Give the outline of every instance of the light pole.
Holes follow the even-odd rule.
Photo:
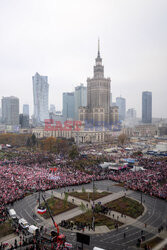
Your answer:
[[[141,206],[142,204],[142,197],[143,199],[142,194],[142,190],[141,193]]]
[[[92,194],[93,202],[93,207],[92,205],[93,215],[92,225],[93,231],[95,229],[94,225],[95,221],[94,214],[94,176],[92,181],[93,187],[93,196]]]

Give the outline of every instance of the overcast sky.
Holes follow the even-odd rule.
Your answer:
[[[100,36],[100,48],[103,61],[105,77],[111,77],[111,91],[114,99],[119,96],[125,97],[127,102],[127,108],[136,108],[138,117],[141,117],[141,101],[142,91],[152,91],[153,97],[153,117],[167,117],[167,0],[0,0],[0,96],[17,96],[20,100],[20,112],[22,112],[22,104],[26,103],[30,104],[32,113],[33,107],[32,76],[37,72],[42,75],[47,75],[49,82],[49,103],[55,104],[57,110],[62,109],[62,93],[73,91],[75,86],[81,83],[86,84],[87,77],[93,77],[93,68],[97,54],[97,41]]]

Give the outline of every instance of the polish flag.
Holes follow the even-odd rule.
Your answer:
[[[46,208],[43,207],[39,207],[37,211],[38,214],[45,214],[46,212]]]
[[[65,247],[70,248],[72,248],[72,244],[71,244],[67,242],[65,242]]]

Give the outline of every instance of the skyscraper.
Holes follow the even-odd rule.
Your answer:
[[[131,120],[136,119],[136,110],[133,108],[131,108],[127,110],[127,113],[126,118],[129,119],[133,119]]]
[[[63,116],[65,120],[70,119],[74,119],[74,102],[75,104],[74,99],[74,92],[67,92],[63,93]]]
[[[89,115],[89,119],[94,121],[98,121],[109,122],[110,104],[110,82],[111,82],[110,78],[105,78],[104,75],[104,67],[102,64],[102,59],[100,56],[100,49],[99,40],[98,42],[98,49],[97,58],[95,59],[94,74],[93,78],[88,78],[87,81],[87,102]]]
[[[7,125],[19,125],[19,99],[16,97],[10,96],[12,97],[3,97],[2,100],[2,122]]]
[[[144,92],[142,92],[142,122],[145,123],[152,123],[152,92],[146,91]]]
[[[27,104],[23,104],[23,115],[25,115],[29,116],[29,105]]]
[[[20,114],[19,117],[19,121],[21,128],[29,128],[29,116],[28,115]]]
[[[52,113],[56,113],[55,105],[54,104],[50,104],[50,110],[48,110]]]
[[[87,106],[87,87],[86,87],[82,84],[79,86],[75,87],[75,91],[74,95],[75,101],[75,116],[74,114],[75,120],[77,120],[79,119],[79,107],[82,107]]]
[[[121,97],[117,97],[116,100],[116,105],[117,105],[119,109],[118,113],[119,111],[119,120],[125,120],[126,108],[126,99]]]
[[[32,77],[33,85],[33,90],[34,108],[34,117],[37,123],[37,124],[41,124],[45,121],[44,120],[49,118],[48,107],[48,89],[49,91],[48,77],[46,76],[42,76],[37,73]]]
[[[118,122],[118,108],[117,106],[113,106],[111,107],[110,97],[111,97],[110,89],[110,85],[111,81],[110,78],[105,78],[104,75],[104,67],[102,64],[102,59],[100,56],[100,52],[99,39],[98,41],[98,50],[97,57],[95,60],[96,65],[94,67],[94,74],[93,78],[88,78],[87,81],[87,107],[81,107],[79,110],[79,120],[84,121],[88,121],[88,123],[93,123],[95,126],[99,124],[114,124]]]
[[[112,93],[110,93],[110,108],[112,105]]]

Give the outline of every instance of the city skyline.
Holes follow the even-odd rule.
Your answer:
[[[120,95],[126,99],[127,105],[127,109],[131,108],[135,108],[137,112],[137,116],[141,118],[141,114],[142,106],[141,99],[143,91],[151,91],[153,95],[153,117],[167,117],[166,106],[167,103],[165,94],[167,91],[166,80],[167,82],[166,64],[167,48],[167,33],[165,28],[167,3],[164,1],[125,1],[106,1],[106,4],[95,1],[88,2],[76,1],[70,1],[70,3],[63,1],[60,3],[53,1],[31,1],[27,2],[18,0],[17,2],[1,1],[0,6],[0,19],[3,24],[0,28],[2,36],[0,43],[0,65],[1,83],[0,88],[1,96],[15,96],[19,98],[21,108],[24,103],[30,104],[30,114],[33,114],[33,94],[31,77],[37,72],[42,75],[47,75],[50,88],[49,93],[49,104],[55,104],[57,110],[62,110],[62,92],[74,92],[74,88],[82,82],[86,86],[87,77],[92,76],[92,68],[97,50],[97,40],[99,35],[101,44],[100,48],[105,68],[105,75],[111,77],[111,91],[113,94],[113,102]]]

